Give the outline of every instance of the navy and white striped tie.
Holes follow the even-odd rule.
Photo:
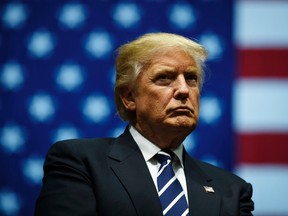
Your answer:
[[[155,155],[156,159],[161,165],[158,171],[157,179],[158,189],[158,193],[161,203],[163,211],[163,216],[185,216],[189,214],[189,211],[187,203],[184,192],[179,181],[176,177],[172,167],[172,163],[171,154],[173,159],[175,155],[173,152],[166,153],[166,152],[161,151]]]

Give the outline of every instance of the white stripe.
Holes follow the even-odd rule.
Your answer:
[[[161,175],[161,174],[168,165],[170,164],[171,160],[167,160],[167,164],[166,164],[161,168],[162,169],[158,171],[157,176],[157,177]]]
[[[235,21],[234,25],[235,29],[235,40],[237,44],[241,47],[279,47],[283,48],[283,46],[288,47],[288,26],[287,22],[288,18],[288,1],[240,1],[236,1],[234,10],[235,12]]]
[[[175,176],[169,180],[166,184],[158,193],[159,197],[160,197],[165,190],[176,180],[176,177]]]
[[[187,216],[189,212],[189,211],[188,207],[181,216]]]
[[[239,132],[251,133],[258,132],[288,132],[288,79],[279,80],[265,79],[238,79],[234,85],[233,106],[233,120],[234,128]]]
[[[174,205],[184,194],[184,191],[182,191],[171,203],[167,206],[163,212],[163,215],[165,215]]]
[[[286,166],[274,165],[251,165],[248,164],[239,166],[235,173],[242,177],[248,182],[252,183],[253,189],[253,200],[255,203],[255,215],[271,215],[275,216],[280,215],[288,215],[288,204],[287,200],[288,188],[288,163]]]

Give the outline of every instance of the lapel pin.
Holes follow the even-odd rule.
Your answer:
[[[214,191],[213,187],[207,186],[203,186],[207,194],[208,193],[214,193]]]

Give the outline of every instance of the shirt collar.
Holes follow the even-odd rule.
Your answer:
[[[162,149],[158,147],[158,146],[150,141],[146,138],[140,133],[136,130],[136,128],[131,125],[129,129],[130,133],[140,149],[143,155],[146,162],[150,160],[156,154]],[[182,166],[183,167],[184,167],[183,162],[183,144],[179,145],[176,149],[171,149],[169,150],[173,151],[179,160]]]

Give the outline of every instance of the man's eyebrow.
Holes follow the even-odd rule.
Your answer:
[[[195,66],[189,66],[191,67],[187,67],[185,71],[185,73],[200,73],[199,69]]]
[[[172,73],[173,72],[177,69],[176,68],[172,66],[162,65],[158,66],[154,69],[154,71],[155,73],[168,72]],[[199,69],[195,66],[190,66],[186,68],[184,72],[185,73],[196,73],[196,74],[200,73]]]
[[[167,66],[157,66],[154,71],[157,72],[165,72],[163,71],[168,72],[173,72],[175,69],[175,67]]]
[[[185,69],[187,70],[196,71],[198,71],[198,68],[195,66],[189,66]]]

